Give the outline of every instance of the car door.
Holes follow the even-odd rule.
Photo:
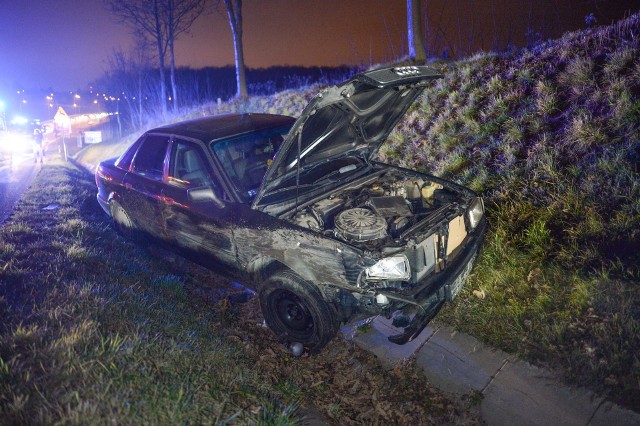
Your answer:
[[[169,140],[169,135],[151,134],[147,135],[134,156],[130,172],[126,174],[123,180],[124,191],[122,198],[122,203],[124,208],[136,224],[139,229],[153,237],[162,238],[162,222],[160,201],[162,194],[164,173]]]
[[[237,268],[237,251],[233,235],[233,209],[229,202],[221,201],[225,198],[220,185],[202,148],[198,143],[184,139],[173,138],[169,161],[168,174],[162,197],[164,225],[164,231],[174,245],[182,249],[184,254],[210,266],[220,266]],[[193,194],[216,194],[216,200],[209,198]]]

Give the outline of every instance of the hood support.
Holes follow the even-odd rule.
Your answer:
[[[297,142],[297,159],[296,182],[296,188],[295,209],[295,213],[299,212],[298,211],[299,203],[298,199],[299,197],[299,187],[300,167],[301,145],[302,130],[305,125],[301,125],[298,129]]]

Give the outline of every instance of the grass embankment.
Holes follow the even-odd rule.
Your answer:
[[[591,387],[640,411],[640,124],[640,15],[635,15],[612,26],[571,33],[562,38],[510,56],[481,55],[443,67],[444,78],[429,88],[382,148],[381,159],[455,180],[484,194],[490,222],[486,243],[471,279],[457,302],[438,316],[493,345],[540,363],[560,367],[570,381]],[[204,109],[197,114],[236,111],[266,112],[298,115],[310,97],[321,89],[316,86]]]
[[[382,151],[387,160],[458,181],[484,193],[491,228],[481,258],[461,298],[442,316],[460,328],[498,347],[536,361],[561,367],[572,381],[590,386],[640,411],[640,145],[640,14],[612,26],[567,34],[562,38],[510,57],[481,55],[446,68],[445,77],[427,90],[420,103],[413,108]]]
[[[128,424],[296,424],[301,414],[294,413],[297,406],[315,407],[326,419],[342,424],[441,424],[474,419],[430,389],[426,379],[407,364],[391,372],[384,370],[373,356],[338,338],[316,357],[292,358],[263,325],[255,297],[243,304],[225,280],[199,267],[166,254],[154,256],[117,236],[95,200],[95,187],[92,177],[70,165],[55,162],[45,165],[32,188],[25,194],[8,223],[0,227],[0,419],[2,424],[99,424],[103,423]]]

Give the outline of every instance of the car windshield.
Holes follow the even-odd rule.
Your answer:
[[[250,203],[255,197],[265,175],[276,153],[280,147],[290,127],[272,129],[243,135],[230,139],[211,142],[211,149],[216,157],[220,162],[229,179],[244,202]]]

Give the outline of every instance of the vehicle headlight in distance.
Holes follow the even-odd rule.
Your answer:
[[[474,229],[480,222],[484,214],[484,208],[483,201],[481,197],[476,197],[471,203],[471,204],[467,211],[469,222],[471,229]]]
[[[376,281],[387,280],[408,280],[411,276],[410,266],[407,257],[404,255],[400,255],[381,259],[373,265],[365,269],[365,274],[367,279]]]

